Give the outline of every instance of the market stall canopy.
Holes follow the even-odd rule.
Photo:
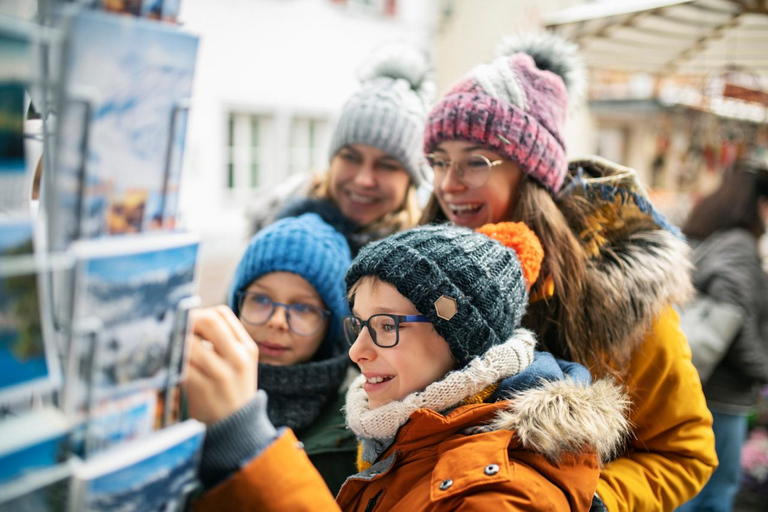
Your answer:
[[[579,44],[589,67],[595,69],[650,73],[658,76],[681,75],[706,75],[732,68],[758,77],[765,84],[768,79],[768,0],[643,0],[609,1],[603,0],[578,5],[555,13],[543,19],[546,27]]]

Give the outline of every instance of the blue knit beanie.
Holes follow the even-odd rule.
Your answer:
[[[350,251],[345,238],[315,214],[305,214],[298,217],[281,219],[258,232],[251,240],[237,268],[229,300],[230,307],[239,317],[239,307],[236,294],[245,289],[256,279],[268,273],[282,271],[295,273],[308,281],[315,289],[331,312],[327,334],[319,350],[324,355],[336,355],[346,350],[342,330],[342,318],[349,313],[344,284],[344,274],[351,262]]]
[[[346,275],[346,282],[348,290],[360,279],[366,276],[373,276],[392,285],[415,306],[420,313],[428,316],[437,332],[446,340],[455,358],[462,367],[477,356],[484,354],[490,347],[507,341],[520,324],[528,303],[527,285],[519,258],[515,251],[494,239],[466,228],[449,225],[433,225],[419,227],[393,235],[364,247],[352,263]],[[538,240],[530,231],[530,236],[538,245]]]

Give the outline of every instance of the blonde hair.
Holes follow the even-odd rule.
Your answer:
[[[421,214],[421,210],[418,203],[416,188],[412,181],[408,187],[406,195],[403,202],[398,209],[363,227],[359,232],[364,233],[381,231],[387,233],[392,233],[409,229],[418,225]],[[330,171],[325,171],[314,175],[308,197],[326,200],[337,206],[338,206],[330,191]]]

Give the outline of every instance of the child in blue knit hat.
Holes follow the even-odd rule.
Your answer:
[[[214,462],[221,484],[209,490],[196,504],[196,510],[402,510],[413,512],[424,510],[589,510],[599,475],[600,463],[610,458],[627,427],[623,412],[627,404],[624,395],[607,380],[591,384],[587,369],[576,364],[570,367],[567,375],[551,355],[533,350],[536,342],[531,332],[519,326],[528,302],[529,283],[535,282],[544,252],[532,231],[520,223],[484,226],[481,233],[454,226],[425,226],[398,233],[363,248],[346,273],[346,289],[352,310],[343,323],[350,357],[363,373],[353,381],[346,396],[345,421],[358,438],[358,472],[345,481],[334,502],[289,430],[280,432],[270,425],[263,412],[273,397],[261,391],[234,401],[223,424],[242,416],[250,417],[249,443],[233,447],[212,428],[201,466],[208,472]],[[247,354],[239,335],[208,338],[217,349],[216,363],[245,378],[262,378],[254,363],[259,354]],[[238,386],[238,377],[214,383],[223,389]]]
[[[350,264],[350,251],[344,237],[314,214],[305,214],[298,217],[279,220],[253,237],[237,268],[228,304],[258,348],[260,362],[258,388],[266,391],[270,397],[268,408],[269,419],[276,427],[291,427],[303,442],[312,460],[332,490],[338,490],[346,477],[354,471],[355,443],[353,434],[344,428],[342,390],[350,367],[342,332],[342,319],[349,311],[345,295],[344,274]]]

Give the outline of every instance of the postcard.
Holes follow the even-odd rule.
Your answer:
[[[177,203],[176,167],[183,149],[183,139],[186,128],[185,116],[178,113],[185,108],[191,94],[198,39],[172,26],[140,18],[116,16],[97,11],[80,11],[70,18],[68,51],[66,55],[65,96],[56,164],[56,205],[50,211],[53,228],[51,244],[54,249],[62,249],[72,240],[144,231],[147,226],[172,225],[176,215]],[[164,201],[157,198],[165,194]]]
[[[70,510],[79,511],[125,511],[150,510],[177,511],[183,507],[189,494],[196,487],[196,478],[205,432],[205,426],[194,420],[188,420],[157,432],[146,438],[136,442],[121,445],[90,460],[75,469],[75,480]]]
[[[66,438],[69,428],[69,422],[65,415],[53,407],[46,407],[16,417],[6,418],[0,423],[0,484],[36,471],[56,465],[64,459]]]
[[[59,371],[58,358],[51,340],[46,340],[41,305],[37,262],[33,256],[33,227],[30,219],[0,221],[0,403],[6,404],[30,396],[32,392],[50,390],[59,383]]]
[[[143,8],[142,4],[147,2],[147,0],[102,0],[102,5],[104,10],[110,12],[122,14],[130,14],[136,16],[142,14]]]
[[[90,457],[115,445],[146,436],[156,429],[159,405],[158,400],[160,392],[151,389],[131,393],[125,396],[110,397],[95,404],[88,416],[80,415],[71,437],[71,451],[80,457],[85,458]]]
[[[48,468],[30,473],[16,480],[0,486],[0,510],[16,512],[65,512],[70,501],[71,478],[73,471],[73,465],[70,461]]]
[[[24,151],[24,131],[25,89],[31,78],[31,46],[28,38],[22,29],[3,19],[0,19],[0,213],[22,211],[29,205],[29,194]]]
[[[179,13],[181,4],[181,0],[163,0],[162,13],[162,20],[170,22],[176,22],[178,18]]]
[[[78,367],[69,368],[65,396],[68,411],[77,411],[115,394],[124,395],[133,390],[162,388],[184,373],[183,348],[174,347],[174,342],[183,343],[185,339],[174,333],[181,328],[177,319],[180,304],[195,294],[195,274],[199,239],[193,234],[178,233],[140,237],[120,237],[78,242],[71,246],[76,259],[73,335],[69,345],[69,361]]]

